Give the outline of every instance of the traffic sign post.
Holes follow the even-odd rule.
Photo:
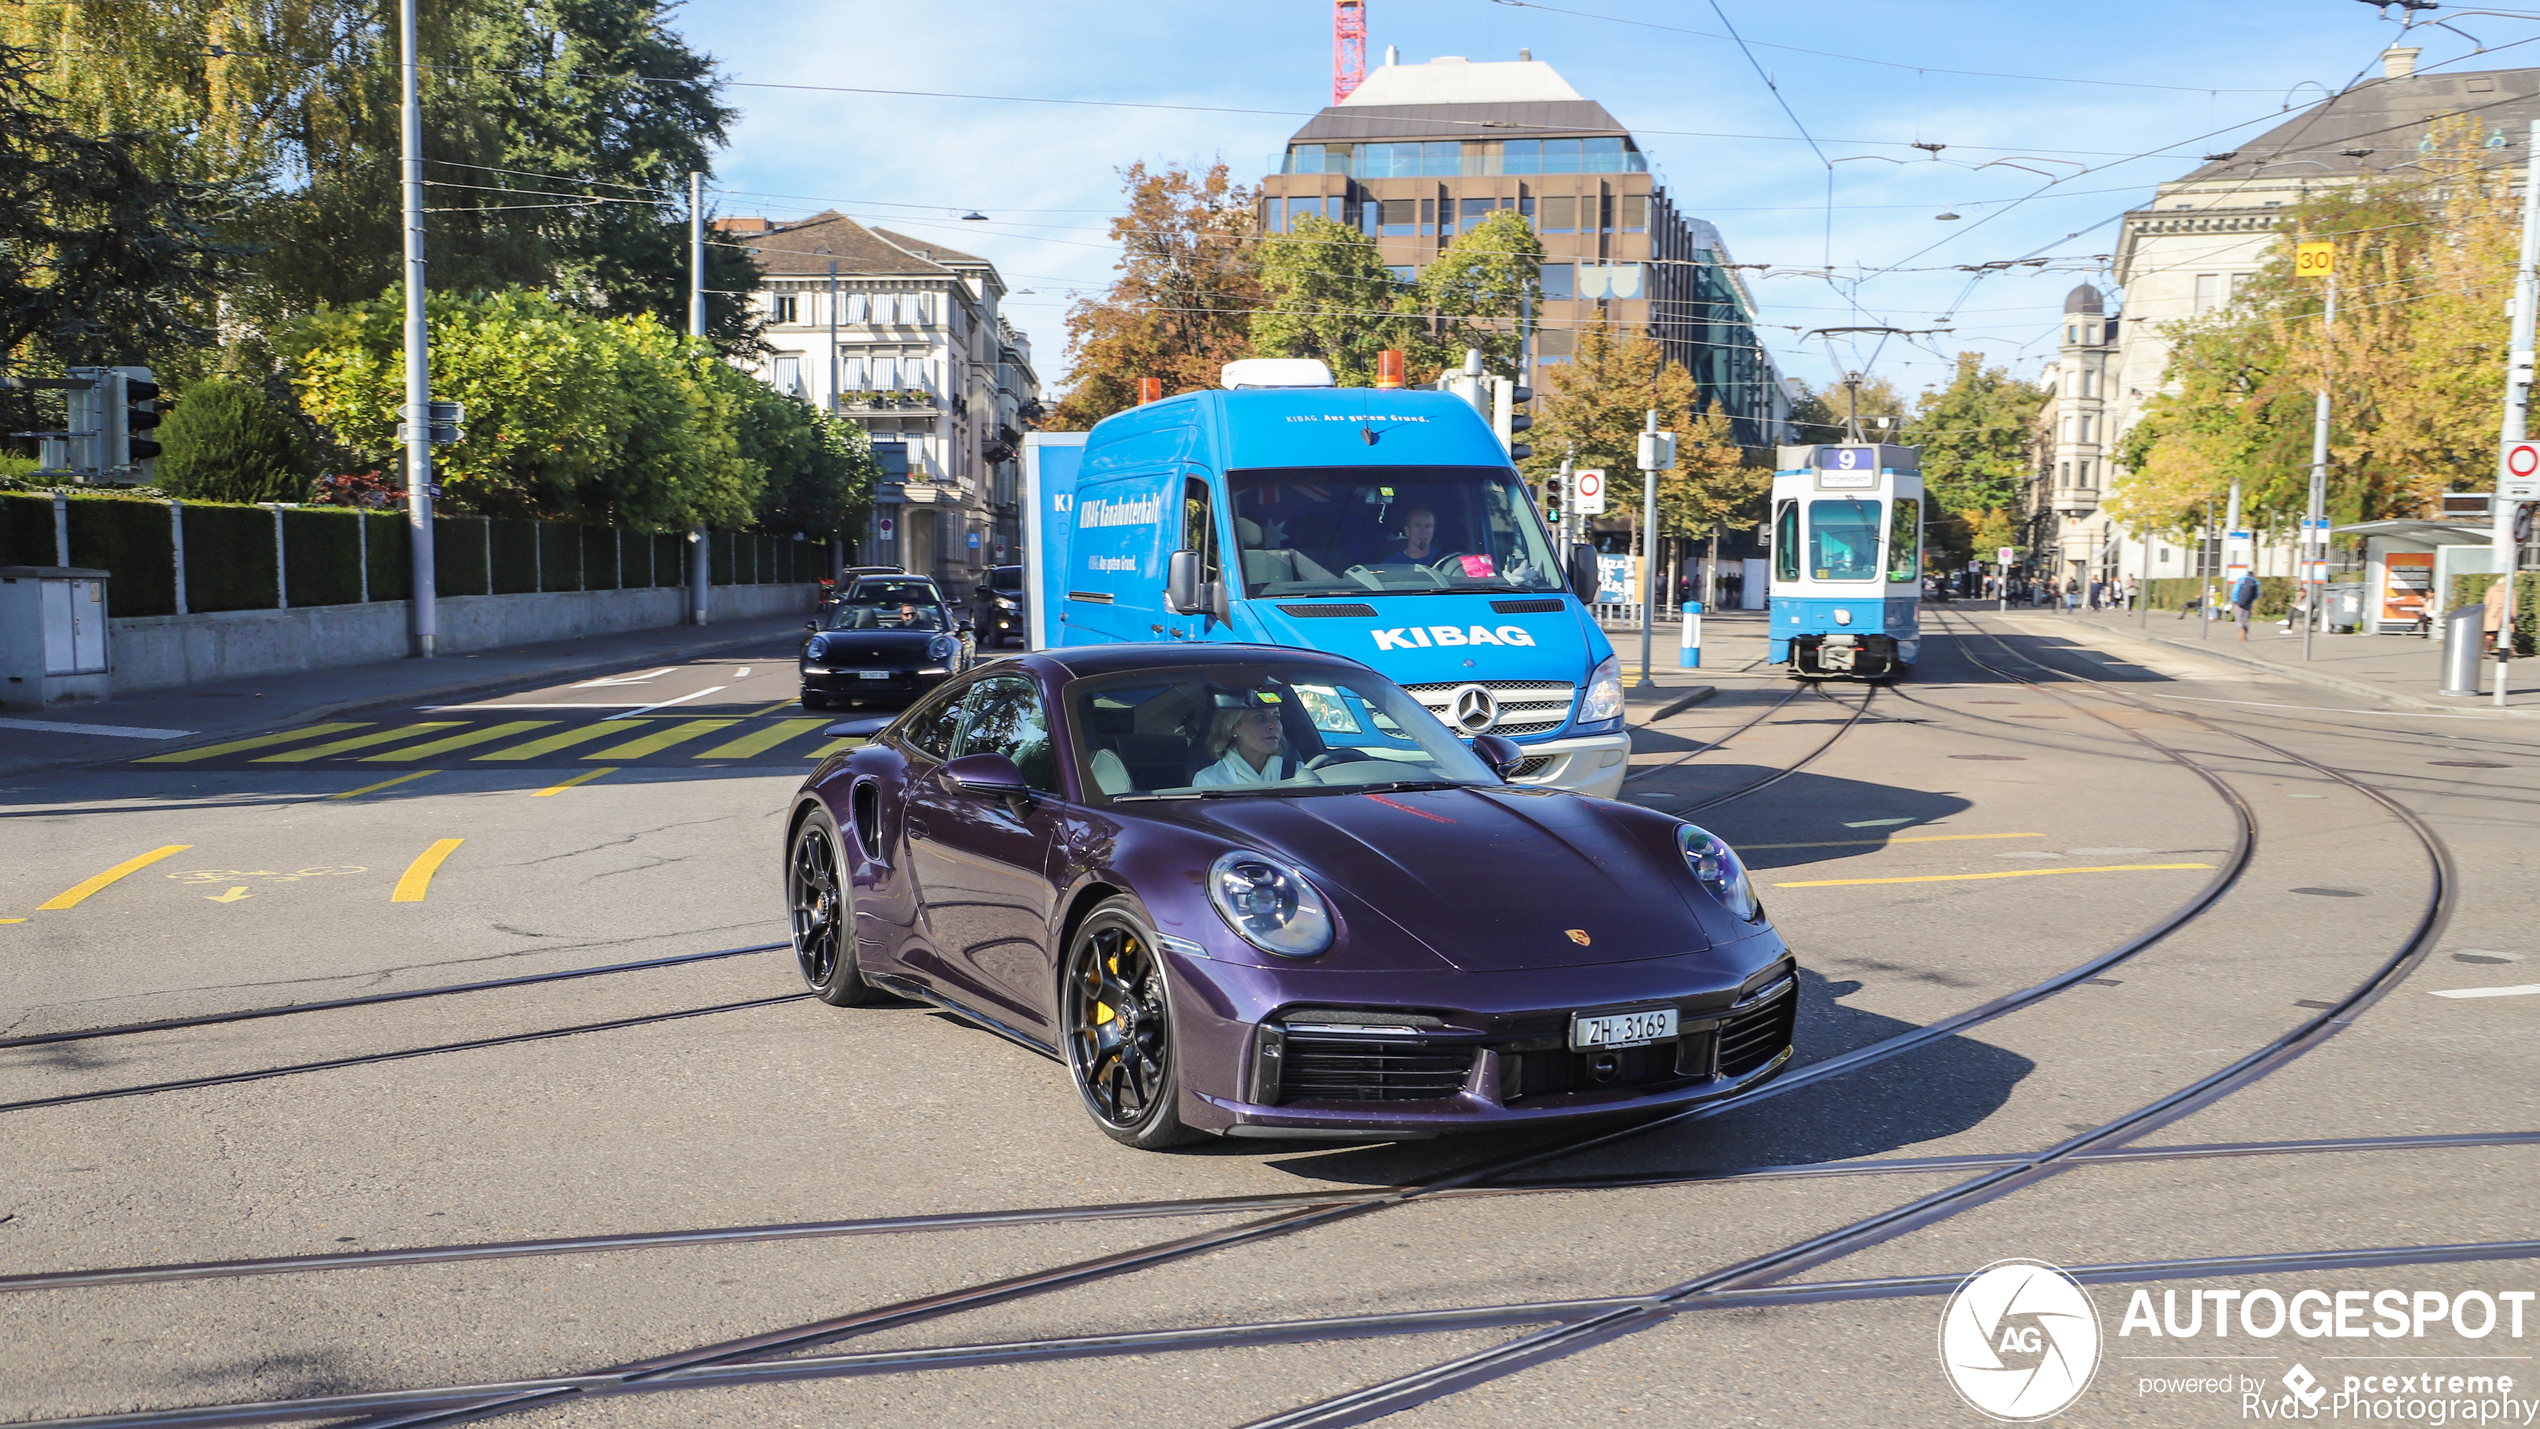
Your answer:
[[[2016,558],[2016,547],[1999,547],[1997,551],[1997,584],[1998,610],[2007,612],[2008,607],[2008,579],[2010,567]]]
[[[2540,184],[2526,180],[2523,186],[2520,241],[2510,324],[2506,401],[2501,431],[2500,476],[2491,534],[2504,588],[2504,616],[2500,631],[2493,698],[2498,708],[2506,705],[2516,606],[2514,591],[2520,544],[2514,526],[2518,502],[2538,494],[2525,489],[2532,476],[2540,473],[2540,454],[2530,453],[2528,412],[2534,367],[2535,308],[2540,308]],[[2531,142],[2540,144],[2540,120],[2533,120],[2529,132]]]
[[[2325,511],[2331,398],[2325,374],[2315,400],[2312,461],[2305,519],[2306,530],[2315,523],[2324,535],[2326,526]],[[2334,244],[2329,242],[2305,242],[2296,245],[2295,270],[2297,279],[2324,278],[2327,284],[2323,320],[2324,345],[2333,356],[2338,302]],[[2310,660],[2312,633],[2318,622],[2323,591],[2318,583],[2308,583],[2303,658]],[[2238,518],[2238,486],[2234,484],[2232,513],[2235,524]]]
[[[1603,515],[1606,509],[1605,494],[1605,471],[1601,469],[1580,469],[1574,473],[1575,480],[1573,514],[1581,516]]]

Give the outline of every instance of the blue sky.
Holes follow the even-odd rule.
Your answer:
[[[1957,331],[1879,349],[1875,369],[1909,392],[1940,377],[1961,347],[2032,373],[2048,346],[2064,294],[2114,248],[2118,214],[2147,200],[2152,188],[2378,66],[2399,27],[2356,0],[2137,1],[2120,7],[1991,3],[1720,3],[1754,55],[1726,40],[1709,0],[1562,0],[1558,9],[1476,0],[1369,0],[1371,62],[1394,44],[1408,63],[1443,55],[1512,60],[1523,45],[1638,133],[1682,210],[1717,224],[1737,261],[1883,272],[1856,285],[1794,275],[1753,278],[1763,323],[1802,328],[1865,321]],[[1329,4],[1309,1],[1087,5],[978,0],[964,6],[881,4],[868,0],[690,0],[678,26],[737,82],[727,97],[742,113],[719,171],[721,212],[790,218],[829,207],[990,257],[1018,290],[1008,312],[1031,336],[1045,389],[1063,381],[1066,295],[1108,282],[1120,165],[1224,159],[1249,182],[1330,94]],[[2540,64],[2540,42],[2475,59],[2470,38],[2420,26],[2421,67],[2470,70]],[[1824,342],[1768,326],[1766,338],[1786,372],[1820,383],[1833,371]],[[2540,21],[2476,18],[2456,22],[2491,50],[2540,36]],[[2059,262],[1976,283],[1948,265],[2035,256]],[[833,89],[914,91],[1013,98],[942,98]],[[1907,145],[1945,144],[1936,160]]]

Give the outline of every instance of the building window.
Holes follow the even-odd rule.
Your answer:
[[[1284,232],[1283,208],[1284,200],[1276,195],[1262,198],[1259,219],[1260,230],[1269,235]]]
[[[1357,149],[1356,176],[1366,178],[1407,177],[1452,177],[1466,172],[1463,141],[1442,141],[1366,144]],[[1473,155],[1477,172],[1480,155]]]
[[[1539,268],[1542,296],[1547,300],[1572,298],[1576,296],[1574,264],[1547,262]]]
[[[1540,231],[1549,234],[1564,234],[1578,232],[1578,198],[1573,195],[1544,196],[1540,201]]]
[[[2064,341],[2068,345],[2078,344],[2080,340],[2079,331],[2079,325],[2068,323],[2066,328]]]
[[[2081,444],[2091,444],[2093,440],[2094,419],[2091,415],[2085,414],[2078,418],[2078,439]]]
[[[2092,476],[2091,471],[2092,463],[2088,460],[2083,460],[2078,463],[2078,481],[2075,485],[2086,488],[2092,485]]]
[[[1469,231],[1498,208],[1503,201],[1491,198],[1465,198],[1457,201],[1460,215],[1459,229]]]
[[[872,390],[868,360],[862,357],[844,358],[839,365],[839,380],[844,391],[853,392]]]
[[[1607,137],[1505,141],[1500,158],[1500,171],[1509,175],[1646,172],[1646,159],[1625,137],[1617,136]]]
[[[797,355],[778,355],[773,362],[773,388],[780,393],[800,396],[802,391],[801,358]]]
[[[2058,464],[2056,485],[2060,488],[2070,486],[2071,463],[2067,462]]]
[[[1401,237],[1414,235],[1418,213],[1418,201],[1409,199],[1386,199],[1373,206],[1379,212],[1378,237]]]
[[[1418,269],[1413,265],[1389,265],[1386,270],[1396,282],[1407,286],[1416,282]]]
[[[2085,398],[2097,397],[2098,393],[2097,372],[2086,368],[2081,375],[2081,396]]]
[[[1418,233],[1422,236],[1429,236],[1437,232],[1435,210],[1437,201],[1433,198],[1422,198],[1417,201],[1419,206]]]
[[[868,294],[858,293],[848,295],[845,300],[846,310],[843,320],[850,323],[868,323],[872,321],[873,296]]]
[[[1620,212],[1619,231],[1630,233],[1646,232],[1648,228],[1649,195],[1627,194],[1620,197]]]
[[[1575,351],[1575,332],[1565,328],[1549,328],[1538,331],[1535,341],[1535,355],[1539,366],[1569,361]]]
[[[1604,232],[1613,232],[1615,228],[1614,195],[1609,193],[1601,195],[1597,201],[1599,216],[1598,228]],[[1585,213],[1583,204],[1582,219]]]
[[[771,319],[773,323],[781,325],[791,325],[797,322],[797,297],[790,295],[777,295],[771,299]]]
[[[2225,300],[2224,274],[2198,274],[2194,280],[2193,312],[2201,314],[2210,311],[2222,305]]]

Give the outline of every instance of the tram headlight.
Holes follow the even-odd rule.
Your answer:
[[[1741,861],[1723,840],[1696,825],[1681,825],[1678,836],[1680,850],[1697,882],[1734,915],[1745,921],[1760,921],[1761,907]]]
[[[1589,677],[1586,694],[1580,710],[1579,721],[1582,725],[1592,725],[1619,720],[1624,713],[1624,695],[1619,676],[1619,656],[1609,656],[1596,667]]]

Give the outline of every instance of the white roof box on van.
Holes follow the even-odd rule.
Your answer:
[[[1322,360],[1308,358],[1254,358],[1226,363],[1221,372],[1221,385],[1228,389],[1267,388],[1329,388],[1335,386],[1334,374]]]

